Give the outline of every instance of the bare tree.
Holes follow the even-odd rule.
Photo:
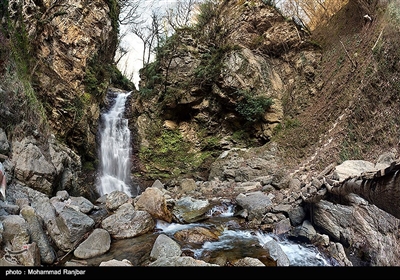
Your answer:
[[[118,0],[118,4],[120,8],[119,24],[122,25],[131,25],[136,24],[142,21],[141,16],[140,9],[142,6],[144,2],[144,0]]]
[[[143,21],[142,23],[131,26],[130,31],[135,35],[142,41],[143,47],[142,58],[143,66],[147,65],[150,61],[156,47],[160,41],[160,37],[162,33],[162,28],[163,24],[162,23],[164,19],[163,15],[158,13],[156,10],[153,10],[149,20],[147,21]]]
[[[156,0],[151,1],[141,0],[117,0],[121,7],[121,13],[119,21],[123,27],[120,31],[119,42],[120,42],[115,61],[124,67],[128,67],[123,65],[123,61],[130,51],[129,45],[123,44],[124,38],[132,35],[141,42],[142,54],[141,60],[144,66],[150,63],[155,56],[157,47],[180,28],[182,28],[191,24],[197,4],[205,0],[176,0],[176,3],[167,5],[167,10],[165,4],[161,4]]]
[[[124,27],[119,30],[118,40],[119,42],[118,47],[115,58],[115,62],[118,64],[130,51],[128,47],[123,44],[124,39],[131,31],[129,27],[143,24],[145,20],[143,19],[142,14],[142,10],[144,3],[145,5],[145,0],[118,0],[118,4],[120,9],[119,17],[118,21],[120,26]],[[151,5],[152,3],[148,4]]]
[[[173,30],[174,31],[178,30],[180,28],[186,27],[192,25],[193,21],[193,17],[197,6],[200,2],[203,2],[200,0],[177,0],[175,6],[167,11],[166,18],[169,25]]]

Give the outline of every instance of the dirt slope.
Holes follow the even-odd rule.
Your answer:
[[[294,110],[289,103],[286,108],[287,115],[294,119],[296,124],[287,128],[274,139],[281,147],[283,157],[289,168],[321,171],[331,163],[337,164],[348,159],[361,159],[375,161],[383,152],[392,151],[398,152],[400,117],[400,105],[399,101],[400,91],[400,48],[400,35],[399,30],[400,16],[399,1],[376,1],[368,8],[373,21],[365,21],[363,17],[367,12],[360,7],[356,1],[352,1],[334,16],[327,25],[319,27],[312,33],[312,40],[321,46],[322,58],[316,81],[320,83],[319,92],[304,101],[308,107],[297,115],[290,113]]]

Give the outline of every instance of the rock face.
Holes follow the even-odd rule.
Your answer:
[[[248,182],[257,187],[248,190],[234,186],[241,186],[242,182],[213,180],[206,182],[198,182],[200,187],[188,194],[180,186],[186,179],[161,191],[159,181],[149,188],[150,192],[144,192],[133,199],[117,190],[104,197],[99,198],[95,206],[84,198],[71,196],[65,191],[57,192],[56,196],[49,199],[43,194],[28,187],[13,184],[9,188],[9,203],[0,202],[0,237],[5,254],[0,263],[10,260],[10,255],[15,255],[11,265],[26,265],[55,264],[55,250],[59,256],[68,255],[72,250],[76,261],[84,265],[101,265],[100,263],[125,255],[132,265],[147,266],[178,266],[229,265],[225,257],[211,258],[206,254],[199,259],[188,255],[187,245],[198,246],[211,242],[219,241],[224,229],[239,229],[243,227],[259,232],[272,232],[277,236],[284,235],[315,246],[328,255],[340,266],[364,265],[369,266],[398,266],[400,253],[397,230],[399,226],[399,219],[387,213],[355,194],[350,194],[340,199],[326,195],[316,202],[311,202],[305,198],[305,194],[314,188],[322,189],[324,185],[316,178],[310,182],[300,180],[299,187],[285,188],[273,187],[265,177],[257,177]],[[259,256],[264,265],[283,266],[291,265],[288,257],[275,240],[264,240],[260,245],[267,253],[268,262],[264,257]],[[235,204],[235,217],[217,226],[199,222],[199,218],[205,221],[218,212],[207,211],[209,204],[221,206],[228,203]],[[159,190],[156,201],[162,201],[161,197],[168,198],[169,208],[172,214],[172,224],[159,218],[169,219],[170,215],[160,216],[154,209],[154,198],[150,195],[155,189]],[[326,178],[334,177],[338,170],[354,174],[363,172],[363,165],[350,161],[334,169]],[[257,266],[262,264],[256,259],[237,258],[231,264],[238,265]],[[171,232],[165,229],[164,233],[156,232],[166,226],[186,226],[193,221],[197,224]],[[124,240],[130,241],[123,246],[116,243]],[[214,186],[210,195],[207,185]],[[379,162],[374,166],[382,166],[384,162]],[[94,221],[96,215],[98,222],[96,228]],[[259,168],[269,168],[268,164]],[[125,265],[114,263],[111,265]]]
[[[132,203],[125,203],[118,208],[113,214],[106,218],[101,222],[102,227],[108,231],[113,238],[118,239],[130,238],[149,232],[154,229],[155,223],[151,216],[148,212],[139,210],[134,210]]]
[[[314,76],[321,55],[320,50],[307,41],[307,34],[299,33],[294,23],[287,20],[272,7],[260,1],[253,1],[251,5],[245,1],[226,1],[216,8],[219,16],[214,20],[198,27],[178,31],[171,42],[166,43],[158,60],[141,70],[140,88],[143,93],[138,99],[132,100],[132,111],[136,112],[131,121],[137,132],[137,144],[148,149],[143,157],[152,159],[145,162],[147,171],[167,173],[186,172],[208,167],[206,159],[211,153],[215,158],[216,152],[235,147],[264,144],[271,139],[274,129],[283,122],[283,96],[289,91],[295,93],[298,84],[307,85],[310,91],[315,91]],[[192,164],[180,165],[170,159],[174,164],[165,163],[171,156],[158,154],[160,142],[168,141],[167,136],[173,133],[179,136],[179,141],[186,144],[179,147],[188,154],[195,153],[202,155],[194,159]],[[165,161],[156,160],[161,157]]]
[[[35,66],[32,75],[34,82],[34,89],[38,99],[43,105],[48,122],[57,136],[66,140],[67,144],[76,151],[95,158],[95,137],[97,129],[97,122],[100,112],[99,105],[101,97],[90,93],[86,89],[91,62],[108,64],[112,62],[116,47],[116,34],[111,17],[112,13],[106,1],[101,0],[89,1],[80,0],[76,1],[68,0],[54,2],[49,0],[41,1],[22,1],[10,0],[9,5],[10,21],[17,25],[24,24],[28,37],[33,49],[32,53]],[[22,23],[17,23],[21,17],[23,19]],[[108,81],[100,81],[106,85]]]
[[[67,147],[55,141],[54,137],[49,137],[47,144],[50,149],[50,155],[43,153],[38,144],[38,141],[32,137],[28,137],[12,143],[13,149],[13,158],[11,161],[15,167],[13,171],[15,179],[25,183],[26,185],[43,193],[48,195],[52,195],[58,190],[71,190],[77,188],[78,173],[81,168],[81,163],[80,158],[77,154]]]
[[[81,259],[85,259],[93,257],[104,254],[106,252],[110,249],[111,239],[110,235],[105,229],[96,228],[89,236],[86,240],[79,245],[74,252],[74,256]]]
[[[93,162],[97,157],[96,138],[100,109],[106,102],[104,98],[107,88],[110,83],[110,73],[102,70],[112,65],[117,43],[118,26],[117,21],[119,9],[115,2],[99,0],[91,1],[73,1],[69,0],[53,1],[23,1],[11,0],[3,9],[8,9],[8,14],[2,13],[2,24],[10,39],[4,45],[17,51],[2,67],[1,71],[5,73],[0,82],[0,157],[8,172],[7,180],[9,184],[13,178],[32,188],[50,196],[61,190],[66,190],[70,193],[91,198],[96,195],[94,190],[78,184],[78,180],[90,175],[81,173],[82,162]]]

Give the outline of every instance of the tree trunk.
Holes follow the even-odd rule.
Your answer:
[[[372,204],[400,219],[400,170],[394,170],[394,172],[386,173],[381,176],[374,176],[371,178],[363,178],[362,176],[348,179],[342,182],[334,184],[333,186],[326,184],[329,192],[340,196],[344,196],[350,193],[353,193],[358,195],[365,199]],[[396,165],[394,169],[397,169],[398,166]]]

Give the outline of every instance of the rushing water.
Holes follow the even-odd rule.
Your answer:
[[[100,147],[99,151],[100,165],[99,176],[97,185],[97,189],[100,195],[107,194],[117,190],[122,191],[132,197],[130,173],[131,164],[130,161],[131,154],[130,139],[130,131],[128,125],[128,120],[124,118],[125,106],[126,101],[131,92],[127,93],[118,93],[115,97],[113,106],[106,113],[102,114],[102,126],[100,132]]]
[[[209,213],[210,218],[203,223],[181,224],[171,223],[167,223],[163,221],[158,221],[156,227],[159,231],[173,238],[175,232],[188,228],[196,226],[201,226],[206,228],[224,225],[225,229],[222,232],[217,241],[207,241],[199,247],[183,246],[182,249],[191,251],[195,259],[202,259],[206,257],[210,260],[215,259],[222,255],[228,260],[233,260],[248,257],[258,258],[265,264],[271,263],[266,250],[262,246],[271,240],[275,240],[288,258],[290,266],[333,266],[334,264],[319,251],[316,247],[309,244],[303,244],[290,240],[286,237],[260,231],[248,230],[237,228],[232,229],[227,225],[235,225],[233,216],[234,208],[228,205],[214,207]]]
[[[250,257],[258,259],[266,266],[276,266],[276,262],[270,258],[268,249],[264,248],[264,244],[273,240],[279,245],[289,261],[289,266],[315,267],[332,266],[338,266],[333,260],[319,251],[317,247],[306,243],[299,243],[290,239],[285,236],[279,236],[259,230],[241,229],[238,217],[233,217],[234,209],[233,205],[217,205],[209,213],[209,218],[200,222],[187,224],[173,223],[169,223],[161,220],[157,220],[155,231],[144,234],[133,238],[113,240],[110,250],[105,254],[86,260],[89,266],[98,266],[101,262],[113,259],[121,260],[127,259],[135,266],[145,265],[149,260],[149,256],[156,239],[159,234],[164,234],[175,240],[179,244],[184,255],[189,255],[196,259],[208,262],[222,265],[231,264],[236,260],[246,257]],[[175,238],[175,233],[182,230],[186,230],[193,227],[202,227],[210,229],[221,229],[218,240],[214,241],[207,241],[202,244],[186,242]]]

